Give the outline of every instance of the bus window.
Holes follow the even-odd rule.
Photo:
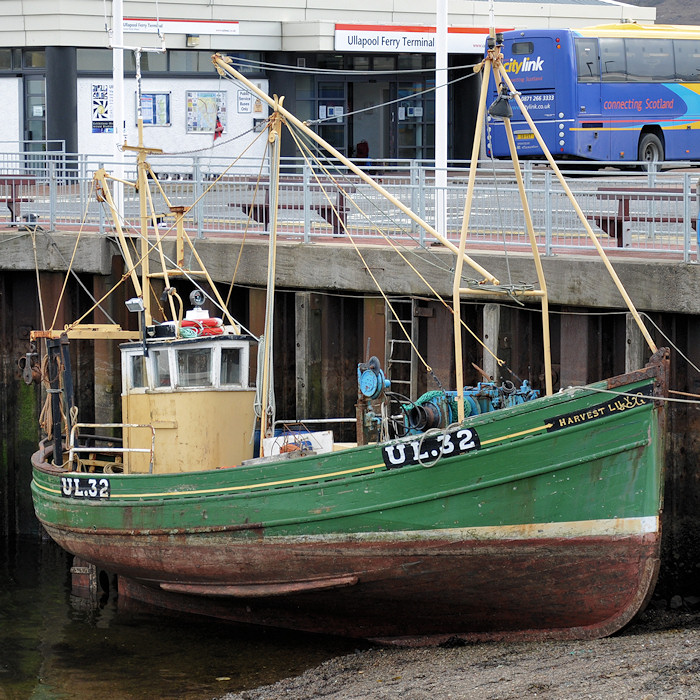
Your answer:
[[[601,38],[599,41],[602,80],[606,82],[620,82],[626,80],[626,64],[624,40],[620,38]]]
[[[679,39],[674,41],[675,64],[676,70],[676,79],[683,81],[696,82],[700,80],[700,40],[681,40]]]
[[[575,43],[577,63],[578,79],[579,82],[588,82],[600,80],[600,67],[598,53],[598,43],[597,39],[583,38],[585,39],[576,39]]]
[[[626,52],[626,60],[628,80],[644,82],[659,82],[673,80],[675,75],[673,51],[671,39],[644,39],[634,38],[625,40]]]
[[[534,51],[534,46],[533,42],[527,41],[523,41],[519,42],[514,42],[511,47],[511,55],[531,55]]]

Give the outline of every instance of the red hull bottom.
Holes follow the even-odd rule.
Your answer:
[[[160,542],[159,555],[169,557],[169,569],[179,573],[178,580],[163,581],[162,572],[147,572],[131,566],[138,577],[119,576],[119,595],[165,608],[239,622],[408,645],[435,644],[454,638],[466,640],[581,639],[603,637],[620,629],[644,608],[653,590],[659,566],[659,533],[641,535],[493,541],[429,541],[369,543],[347,541],[341,546],[302,541],[291,545],[229,543],[220,553],[216,572],[202,564],[211,553],[189,545],[186,561],[175,543]],[[89,546],[81,556],[95,561]]]

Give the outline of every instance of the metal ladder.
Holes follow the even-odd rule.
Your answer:
[[[385,333],[386,345],[385,349],[386,365],[386,377],[391,380],[392,390],[415,400],[417,389],[417,359],[409,341],[401,327],[401,323],[415,345],[417,341],[417,332],[418,326],[414,321],[414,300],[409,298],[395,298],[390,300],[398,319],[394,315],[387,304],[385,309],[386,329]]]

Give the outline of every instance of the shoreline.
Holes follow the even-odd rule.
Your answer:
[[[608,638],[583,641],[556,641],[470,644],[429,648],[402,648],[376,647],[332,659],[295,677],[284,679],[271,685],[222,696],[220,700],[305,700],[322,697],[327,700],[353,700],[402,697],[408,700],[436,700],[442,697],[487,700],[512,700],[535,697],[556,700],[590,699],[595,700],[633,699],[637,700],[700,699],[700,613],[647,609],[622,631]]]

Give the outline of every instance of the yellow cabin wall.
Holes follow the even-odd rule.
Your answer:
[[[253,457],[252,437],[255,421],[253,406],[255,390],[250,390],[149,392],[130,393],[122,396],[123,422],[131,424],[149,424],[155,426],[154,473],[194,471],[233,466]],[[124,428],[124,447],[151,448],[151,430]],[[150,456],[146,453],[125,453],[125,473],[148,472]]]

